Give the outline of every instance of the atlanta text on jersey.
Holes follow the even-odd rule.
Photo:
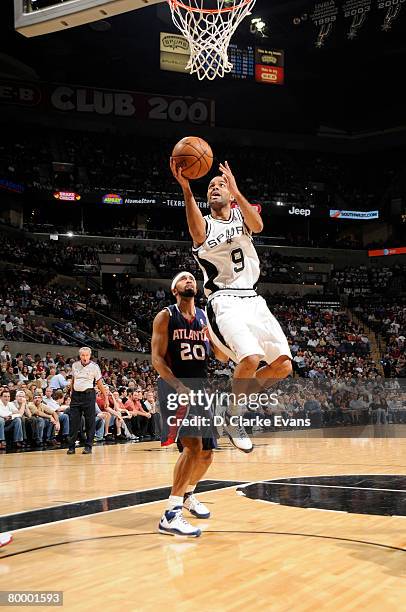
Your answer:
[[[206,331],[200,330],[194,330],[183,328],[178,329],[173,329],[173,340],[188,340],[197,341],[199,340],[204,341],[208,340],[207,336]]]

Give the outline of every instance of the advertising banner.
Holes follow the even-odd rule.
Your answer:
[[[406,247],[399,247],[395,248],[389,248],[373,250],[369,250],[368,253],[369,257],[386,256],[390,256],[394,255],[405,254],[406,252]]]
[[[255,52],[255,77],[257,82],[261,83],[277,85],[284,85],[284,66],[285,60],[284,55],[284,51],[280,50],[273,50],[256,47]]]
[[[336,210],[330,210],[330,218],[335,219],[360,220],[379,219],[379,210],[371,211],[358,211]]]
[[[33,83],[25,83],[17,81],[6,81],[0,80],[0,104],[52,110],[64,113],[72,113],[119,117],[143,120],[167,121],[177,123],[190,123],[200,125],[214,125],[215,111],[214,101],[207,99],[127,91],[61,84]]]

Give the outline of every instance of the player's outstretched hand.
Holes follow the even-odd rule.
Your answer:
[[[220,163],[219,168],[223,176],[226,181],[231,195],[236,196],[239,192],[236,182],[236,180],[233,174],[227,161],[225,161],[224,164]]]
[[[182,172],[182,168],[176,164],[175,159],[171,157],[170,160],[170,167],[173,175],[178,182],[181,186],[183,188],[188,186],[189,184],[189,180],[183,176]]]

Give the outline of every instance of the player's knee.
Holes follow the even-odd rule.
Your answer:
[[[281,378],[285,378],[292,374],[292,364],[290,359],[288,358],[284,358],[286,359],[281,360],[279,364],[278,365],[278,377]]]
[[[248,370],[252,370],[252,372],[255,372],[258,367],[260,361],[260,357],[257,355],[250,355],[241,360],[240,365],[241,365]]]
[[[202,442],[200,438],[182,438],[182,444],[184,449],[183,452],[196,458],[199,458],[202,451]]]
[[[200,453],[200,460],[203,462],[210,464],[213,460],[213,451],[211,450],[202,450]]]

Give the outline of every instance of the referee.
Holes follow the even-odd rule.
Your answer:
[[[95,406],[96,402],[95,391],[95,383],[104,396],[106,401],[106,405],[108,405],[108,396],[103,384],[101,372],[99,367],[95,362],[91,361],[91,349],[88,347],[82,347],[79,351],[80,360],[74,362],[72,366],[71,401],[69,412],[70,422],[69,448],[66,454],[71,455],[75,454],[75,444],[80,428],[82,415],[84,416],[86,433],[86,443],[82,454],[92,454],[92,449],[93,439],[95,431]]]

